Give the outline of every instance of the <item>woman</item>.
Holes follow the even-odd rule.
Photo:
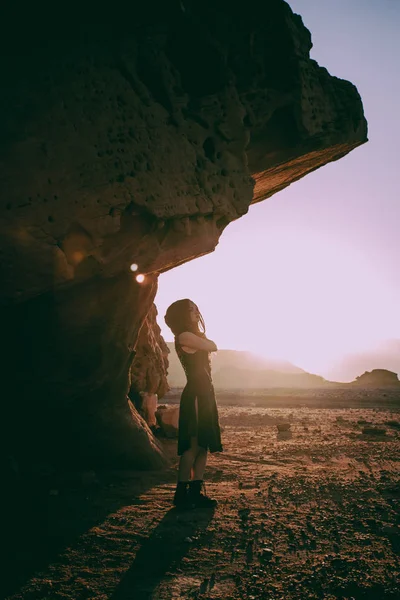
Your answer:
[[[218,350],[216,344],[206,338],[204,321],[197,306],[189,299],[175,301],[167,310],[164,320],[174,334],[176,351],[186,374],[187,382],[181,396],[179,419],[178,446],[178,454],[180,458],[177,486],[174,497],[174,503],[178,508],[201,507],[216,506],[216,501],[208,497],[205,493],[203,478],[207,459],[207,452],[217,452],[222,451],[219,422],[214,390],[211,377],[210,353]]]

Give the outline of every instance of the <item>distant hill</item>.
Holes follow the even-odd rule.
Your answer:
[[[250,352],[230,350],[219,350],[218,352],[212,355],[212,363],[213,373],[226,368],[248,369],[258,371],[267,369],[284,373],[298,374],[305,373],[304,370],[287,361],[260,357]]]
[[[321,387],[329,383],[321,377],[308,373],[289,362],[263,358],[244,351],[222,350],[212,356],[212,371],[214,386],[219,389],[246,389],[272,387],[291,387],[295,388],[308,387]],[[176,354],[173,343],[167,343],[170,350],[169,359],[168,382],[171,387],[184,387],[186,380],[182,367]]]
[[[400,382],[397,373],[382,369],[375,369],[370,372],[366,372],[360,376],[356,378],[353,384],[358,386],[379,388],[386,387],[400,387]]]
[[[345,356],[341,361],[331,367],[327,375],[330,379],[338,381],[353,381],[359,374],[377,369],[381,369],[391,371],[400,375],[400,340],[396,339],[386,341],[370,351],[362,353]]]
[[[267,369],[263,370],[242,369],[226,367],[216,372],[213,376],[213,380],[214,384],[217,389],[261,389],[271,387],[302,388],[322,387],[329,384],[324,378],[304,372],[296,373],[281,372]]]

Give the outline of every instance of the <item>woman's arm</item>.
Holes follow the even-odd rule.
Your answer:
[[[214,352],[218,350],[216,344],[212,341],[206,338],[200,337],[193,333],[189,332],[183,332],[178,336],[178,340],[181,345],[192,349],[199,350],[204,350],[208,352]]]

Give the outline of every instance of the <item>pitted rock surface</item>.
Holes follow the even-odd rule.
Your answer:
[[[110,461],[129,455],[128,377],[139,331],[155,297],[157,274],[213,250],[225,226],[247,212],[249,205],[269,196],[331,160],[335,160],[366,141],[367,130],[360,97],[354,85],[333,77],[309,58],[312,38],[300,19],[283,0],[249,1],[245,7],[223,0],[208,2],[151,0],[145,4],[122,5],[117,1],[105,11],[98,5],[95,13],[83,7],[78,17],[67,12],[61,20],[53,7],[28,7],[23,23],[15,8],[2,8],[2,22],[7,23],[1,42],[2,89],[0,99],[1,296],[5,320],[5,345],[9,350],[5,366],[6,399],[18,395],[20,406],[7,406],[5,413],[6,454],[24,462],[35,454],[70,459],[64,445],[79,431],[81,456]],[[142,287],[129,269],[134,262],[147,277]],[[141,373],[136,369],[134,377],[144,379],[149,363]],[[41,444],[32,444],[32,432],[40,435]],[[131,460],[136,456],[132,445]]]

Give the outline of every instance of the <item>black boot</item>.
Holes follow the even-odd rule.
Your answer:
[[[174,496],[173,503],[176,508],[183,509],[191,508],[191,504],[190,502],[188,486],[189,486],[189,482],[179,481],[176,488]]]
[[[201,508],[209,508],[217,506],[217,500],[213,499],[206,495],[205,485],[203,480],[195,480],[189,482],[189,494],[190,500],[196,507]]]

